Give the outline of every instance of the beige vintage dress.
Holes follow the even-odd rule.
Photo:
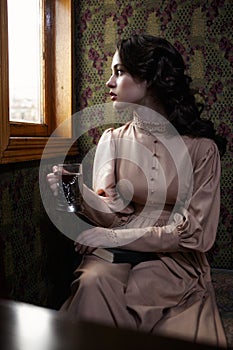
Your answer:
[[[68,312],[70,316],[78,320],[89,320],[119,327],[132,328],[142,331],[186,339],[196,342],[206,342],[218,346],[226,346],[226,340],[216,303],[210,275],[210,268],[205,254],[211,247],[215,240],[219,216],[220,196],[220,162],[218,150],[214,142],[208,139],[176,135],[167,123],[158,115],[155,123],[149,118],[141,117],[135,113],[132,121],[117,129],[109,129],[104,132],[96,151],[94,170],[94,193],[86,189],[86,200],[83,204],[83,214],[92,220],[97,226],[121,229],[134,230],[141,234],[120,248],[141,251],[154,251],[159,256],[157,260],[142,262],[133,267],[129,263],[114,264],[92,255],[86,255],[75,273],[76,279],[72,285],[72,294],[62,307],[62,311]],[[105,212],[102,208],[102,202],[110,209]]]

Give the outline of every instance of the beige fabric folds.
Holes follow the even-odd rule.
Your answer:
[[[85,187],[82,214],[92,220],[95,225],[103,227],[113,227],[115,231],[124,234],[124,230],[144,230],[141,236],[120,248],[141,251],[154,251],[160,256],[158,260],[140,263],[132,268],[130,264],[113,264],[91,255],[85,257],[75,273],[76,278],[72,285],[72,295],[61,308],[72,317],[79,320],[90,320],[120,327],[137,329],[143,331],[174,336],[197,342],[206,342],[218,346],[226,346],[226,340],[216,304],[211,280],[210,269],[205,253],[209,250],[215,241],[219,215],[220,199],[220,162],[218,150],[214,142],[204,138],[199,139],[186,136],[180,137],[166,133],[166,130],[150,133],[140,127],[133,121],[117,129],[109,129],[105,131],[98,146],[95,159],[93,191]]]

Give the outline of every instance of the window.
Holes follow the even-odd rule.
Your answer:
[[[57,126],[72,115],[72,0],[25,0],[21,1],[1,0],[0,5],[0,123],[0,162],[5,163],[40,159],[42,153],[48,139]],[[27,25],[34,23],[34,37],[34,56],[33,69],[38,74],[33,74],[34,86],[19,88],[20,93],[14,90],[14,70],[15,64],[13,60],[17,53],[13,55],[16,43],[14,30],[11,25],[13,13],[12,8],[12,3],[18,3],[21,7],[26,6],[24,15],[28,21]],[[66,143],[70,144],[70,138],[72,138],[72,130],[71,125],[58,134],[53,135],[54,141],[48,156],[56,156]],[[24,66],[16,68],[19,77],[24,78],[22,82],[27,85],[28,72],[22,74]],[[76,154],[75,146],[70,150],[70,154]],[[21,51],[17,61],[23,61]],[[18,14],[22,22],[26,20],[22,15]],[[29,9],[32,18],[27,18]],[[37,17],[33,17],[33,10]],[[27,43],[28,38],[23,38]],[[19,30],[24,31],[22,26]],[[33,54],[28,51],[27,55]],[[32,7],[32,3],[37,6]],[[27,34],[22,32],[22,36]],[[38,54],[36,58],[35,51]]]
[[[8,9],[8,55],[9,77],[9,115],[10,121],[29,122],[40,124],[44,123],[44,100],[43,96],[44,76],[44,20],[43,11],[44,0],[7,0]]]

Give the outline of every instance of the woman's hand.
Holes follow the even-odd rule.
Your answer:
[[[89,246],[83,245],[77,242],[75,242],[74,245],[75,247],[75,251],[79,253],[80,254],[90,254],[95,250],[97,249],[95,247],[91,247]]]
[[[58,168],[55,164],[55,166],[53,166],[53,173],[51,173],[47,174],[47,180],[49,184],[50,188],[52,191],[55,197],[56,196],[58,195],[58,183],[59,179],[58,174]]]

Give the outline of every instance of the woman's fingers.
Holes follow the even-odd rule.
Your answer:
[[[57,196],[58,194],[58,180],[59,182],[58,175],[55,173],[51,173],[47,174],[47,180],[51,189],[52,190],[54,195]]]
[[[57,174],[58,170],[58,166],[56,165],[54,165],[52,169],[54,174]]]
[[[80,254],[90,254],[96,249],[95,247],[91,247],[77,243],[76,241],[75,243],[75,251],[79,253]]]

